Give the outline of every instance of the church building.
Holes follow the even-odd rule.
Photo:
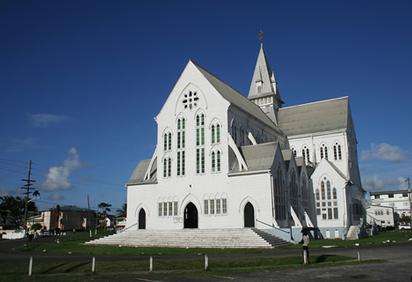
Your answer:
[[[357,141],[348,98],[344,97],[285,107],[274,72],[270,67],[262,44],[261,44],[249,91],[246,97],[190,59],[155,119],[157,127],[157,143],[151,158],[139,162],[126,185],[127,191],[127,228],[154,230],[252,228],[264,230],[272,230],[275,235],[283,230],[306,227],[317,227],[326,238],[344,238],[359,229],[364,215],[364,191],[361,184],[357,158]]]

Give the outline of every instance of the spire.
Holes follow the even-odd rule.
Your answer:
[[[276,80],[274,73],[271,69],[266,56],[263,46],[262,40],[261,33],[259,33],[260,44],[260,48],[249,90],[248,99],[257,104],[268,117],[277,125],[277,111],[281,106],[283,102],[281,99],[277,81]]]
[[[276,91],[273,87],[272,80],[271,81],[272,73],[270,67],[267,61],[263,46],[263,43],[261,43],[259,52],[254,72],[250,86],[249,95],[248,94],[249,99],[264,94],[274,93]]]

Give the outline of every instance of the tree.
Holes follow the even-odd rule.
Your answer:
[[[17,228],[23,224],[26,199],[21,198],[17,196],[18,197],[10,196],[4,196],[0,198],[0,209],[1,225],[10,228]],[[34,202],[32,201],[27,203],[28,212],[37,213],[37,208]]]
[[[102,202],[98,204],[98,209],[99,209],[101,214],[106,215],[107,215],[107,213],[111,211],[110,206],[111,208],[111,204],[104,202]]]
[[[117,213],[118,217],[123,217],[124,219],[127,215],[127,203],[124,203],[120,209],[117,209]]]

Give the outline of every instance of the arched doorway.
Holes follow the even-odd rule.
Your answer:
[[[146,229],[146,214],[144,209],[142,207],[139,212],[138,221],[138,228],[141,229]]]
[[[255,225],[254,206],[249,202],[248,201],[244,208],[244,227],[254,227]]]
[[[196,206],[191,202],[187,204],[184,210],[184,228],[198,228],[198,212]]]

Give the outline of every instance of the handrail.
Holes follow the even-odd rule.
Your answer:
[[[288,231],[286,231],[282,229],[266,223],[262,221],[261,221],[258,219],[256,219],[256,221],[270,227],[278,230],[285,233],[290,234],[290,232]]]
[[[132,227],[136,226],[138,223],[137,221],[135,224],[133,224],[130,226],[119,231],[119,233],[120,233],[124,232]]]

